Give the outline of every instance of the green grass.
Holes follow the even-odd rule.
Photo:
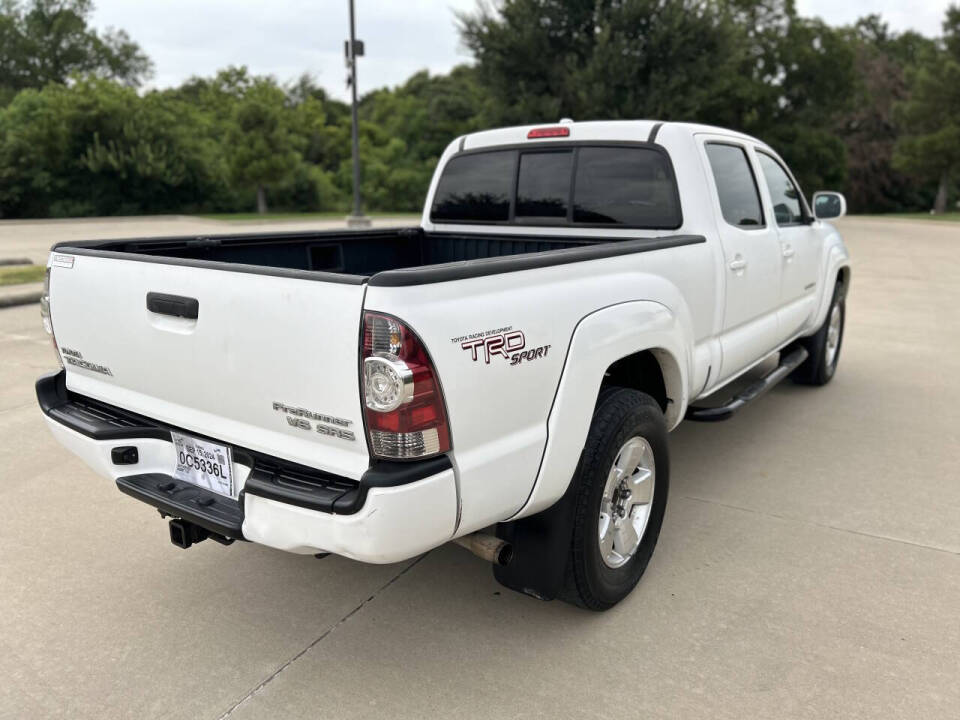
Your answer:
[[[871,217],[882,218],[906,219],[917,220],[928,220],[944,222],[960,222],[960,212],[950,212],[942,214],[918,213],[893,213],[874,215]]]
[[[0,286],[4,286],[38,282],[43,280],[45,272],[45,266],[28,265],[24,266],[14,266],[4,267],[0,266]]]
[[[296,213],[276,212],[278,213],[267,213],[262,215],[255,213],[226,213],[197,215],[196,217],[207,219],[235,222],[289,220],[335,220],[344,221],[348,213],[342,212]],[[415,219],[420,217],[419,213],[400,212],[390,213],[377,212],[367,214],[372,218],[388,218]]]

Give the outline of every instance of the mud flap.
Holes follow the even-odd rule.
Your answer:
[[[554,600],[564,588],[564,578],[572,541],[575,504],[575,483],[571,482],[562,498],[550,508],[534,515],[515,521],[500,523],[496,526],[496,536],[513,544],[513,558],[507,566],[493,566],[494,579],[507,588],[544,600]]]

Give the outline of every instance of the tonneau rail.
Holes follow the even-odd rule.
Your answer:
[[[665,236],[624,240],[608,240],[586,243],[582,241],[578,246],[537,252],[454,262],[425,266],[382,271],[368,279],[371,286],[394,287],[437,283],[540,268],[659,250],[707,242],[703,235],[671,235]],[[498,235],[497,237],[524,237]]]

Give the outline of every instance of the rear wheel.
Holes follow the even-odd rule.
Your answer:
[[[797,368],[792,378],[799,383],[813,385],[824,385],[830,381],[835,373],[842,343],[845,319],[845,298],[842,285],[838,282],[835,286],[830,306],[823,324],[814,335],[800,341],[810,354],[807,360]]]
[[[669,482],[666,424],[660,406],[649,395],[628,389],[617,388],[603,392],[595,412],[581,462],[573,479],[576,489],[574,525],[562,599],[591,610],[605,610],[617,603],[633,589],[644,572],[656,545],[666,505]]]

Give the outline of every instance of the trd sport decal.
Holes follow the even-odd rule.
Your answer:
[[[485,364],[490,364],[492,357],[499,357],[508,361],[511,366],[546,357],[551,345],[544,345],[527,349],[525,334],[520,330],[516,330],[509,326],[453,338],[452,342],[459,343],[463,350],[470,352],[472,361],[476,362],[482,358]]]

